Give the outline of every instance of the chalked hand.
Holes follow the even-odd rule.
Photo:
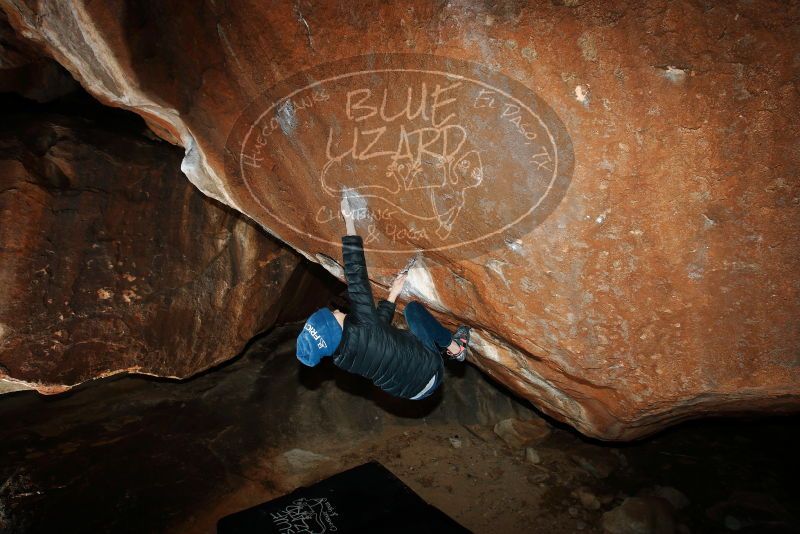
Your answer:
[[[342,215],[344,218],[346,226],[346,233],[349,235],[356,235],[355,227],[352,210],[350,204],[349,197],[346,192],[342,192],[342,198],[340,208]]]
[[[340,208],[341,213],[345,219],[352,218],[352,212],[350,208],[349,197],[343,192],[341,201]]]
[[[402,272],[396,276],[392,283],[390,287],[389,295],[387,300],[391,302],[395,302],[396,298],[400,295],[404,287],[407,277],[408,276],[406,272]]]

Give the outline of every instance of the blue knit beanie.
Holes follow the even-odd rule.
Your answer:
[[[322,358],[332,355],[338,346],[342,336],[342,328],[329,308],[320,308],[309,317],[297,339],[297,358],[304,364],[311,367],[316,366]]]

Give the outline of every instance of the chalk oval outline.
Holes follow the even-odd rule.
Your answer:
[[[449,250],[484,241],[509,230],[534,213],[545,200],[554,200],[553,205],[543,211],[539,221],[534,221],[533,229],[545,220],[561,201],[571,180],[571,174],[574,167],[574,154],[571,140],[564,124],[552,108],[531,89],[518,80],[498,72],[492,72],[482,64],[441,56],[423,54],[382,53],[356,56],[319,64],[286,77],[265,91],[245,108],[243,115],[272,91],[285,85],[293,86],[299,77],[313,78],[313,72],[358,62],[362,65],[372,63],[378,58],[391,61],[432,62],[457,63],[458,67],[487,72],[487,77],[500,77],[529,95],[555,125],[564,134],[558,138],[565,142],[561,150],[548,124],[522,100],[499,87],[475,78],[442,70],[402,67],[376,68],[350,71],[316,80],[277,98],[273,98],[271,103],[250,125],[240,144],[241,148],[237,155],[237,171],[252,200],[273,219],[299,235],[330,245],[339,246],[339,242],[315,235],[300,229],[279,217],[264,205],[253,189],[242,166],[244,149],[258,124],[278,106],[302,92],[332,82],[353,77],[379,73],[402,72],[437,75],[445,78],[464,81],[492,90],[513,101],[535,118],[547,134],[554,151],[554,168],[546,189],[534,205],[517,218],[501,227],[471,239],[431,248],[381,249],[364,246],[365,251],[380,253],[405,254],[421,251],[432,252]],[[557,185],[562,185],[559,198],[552,199],[551,193]],[[229,136],[237,132],[238,121],[234,125]],[[559,169],[565,165],[567,172],[559,173]]]

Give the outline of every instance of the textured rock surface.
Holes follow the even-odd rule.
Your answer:
[[[470,257],[444,251],[426,255],[411,282],[411,293],[442,312],[446,320],[474,325],[475,364],[547,412],[598,438],[634,438],[681,420],[709,413],[796,409],[800,391],[798,274],[800,210],[798,203],[798,4],[793,2],[719,3],[698,1],[618,2],[447,2],[298,2],[277,6],[264,2],[199,3],[192,8],[160,2],[44,2],[1,0],[13,26],[47,50],[102,102],[139,112],[159,135],[186,148],[183,171],[201,190],[248,215],[308,257],[340,257],[334,243],[342,228],[311,217],[326,197],[312,185],[327,139],[303,135],[326,117],[304,102],[275,117],[277,132],[264,150],[285,165],[268,168],[255,198],[242,183],[224,172],[226,137],[248,105],[271,86],[305,68],[370,51],[432,54],[477,62],[532,89],[563,121],[574,148],[574,173],[564,198],[543,222],[524,235],[510,235],[507,247],[478,251]],[[503,186],[483,193],[484,206],[461,215],[475,227],[488,223],[527,193]],[[371,253],[374,279],[381,282],[406,259]],[[512,161],[518,152],[487,140],[481,156]],[[413,232],[400,239],[403,245],[427,246]],[[297,225],[294,232],[268,214],[264,202],[280,219]],[[501,133],[503,122],[483,122],[484,129]],[[474,110],[456,103],[459,119]]]
[[[282,289],[298,265],[299,257],[229,209],[199,193],[179,172],[180,154],[173,146],[123,131],[125,123],[117,118],[111,131],[83,118],[36,114],[5,110],[0,132],[0,292],[0,382],[2,389],[33,388],[52,394],[89,379],[126,371],[183,378],[238,354],[252,336],[271,325],[285,300]]]
[[[44,102],[55,99],[79,88],[74,78],[62,67],[52,59],[42,54],[34,48],[30,41],[20,37],[9,24],[4,13],[0,11],[0,93],[7,92],[15,92],[35,101]]]

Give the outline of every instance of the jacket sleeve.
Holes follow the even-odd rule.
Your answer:
[[[387,324],[391,324],[394,315],[396,304],[387,300],[383,299],[378,302],[377,310],[377,314],[381,321]]]
[[[357,235],[344,235],[342,241],[345,279],[347,283],[349,300],[351,304],[351,312],[359,322],[369,322],[375,320],[376,315],[370,283],[368,277],[367,268],[363,250],[363,239]]]

